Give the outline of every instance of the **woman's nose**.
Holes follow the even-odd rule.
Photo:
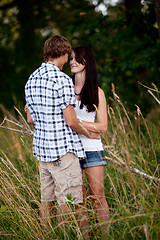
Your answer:
[[[74,63],[74,60],[72,58],[70,61],[70,65]]]

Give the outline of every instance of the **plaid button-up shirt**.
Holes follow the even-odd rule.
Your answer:
[[[78,134],[71,129],[66,123],[63,114],[62,110],[66,108],[69,105],[75,105],[75,96],[73,83],[71,78],[61,71],[60,71],[58,67],[50,63],[43,63],[36,71],[32,73],[27,82],[25,88],[26,105],[28,107],[35,126],[33,142],[33,153],[37,157],[39,161],[53,161],[57,160],[68,152],[72,152],[73,153],[80,158],[83,158],[85,155],[81,140],[79,139]]]

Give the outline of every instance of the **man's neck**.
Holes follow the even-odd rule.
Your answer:
[[[59,68],[59,65],[57,59],[52,59],[54,60],[49,60],[46,62],[51,63]]]

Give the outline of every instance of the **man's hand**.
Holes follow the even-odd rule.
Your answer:
[[[26,104],[24,109],[27,115],[27,122],[32,125],[34,125],[34,123],[32,117],[31,118],[30,112],[27,106],[26,107]]]
[[[100,139],[100,137],[99,133],[91,132],[89,130],[89,138],[94,139]]]
[[[87,137],[94,139],[100,139],[100,137],[99,133],[96,133],[86,129],[78,119],[76,115],[76,113],[73,106],[71,105],[70,105],[65,109],[63,110],[63,114],[66,122],[69,127],[76,132],[86,136]]]

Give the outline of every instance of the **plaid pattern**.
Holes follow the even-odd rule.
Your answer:
[[[31,115],[35,126],[33,142],[33,153],[37,157],[39,161],[53,161],[57,160],[63,156],[68,152],[74,153],[77,157],[81,158],[85,156],[85,155],[81,140],[79,138],[77,133],[75,132],[66,124],[62,111],[64,109],[69,105],[75,105],[75,98],[74,87],[71,79],[64,73],[60,71],[58,67],[50,63],[43,63],[36,71],[32,73],[28,80],[26,84],[25,89],[26,104],[29,109]]]

